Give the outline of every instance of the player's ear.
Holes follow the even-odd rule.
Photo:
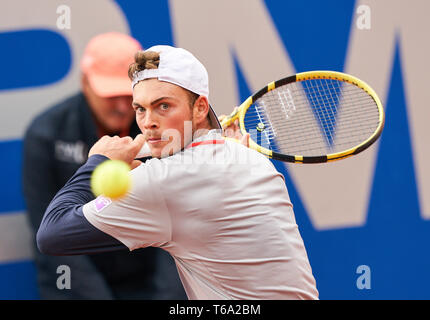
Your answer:
[[[194,104],[193,111],[193,118],[196,123],[200,123],[206,120],[209,110],[209,104],[208,99],[204,96],[199,96],[196,100]]]

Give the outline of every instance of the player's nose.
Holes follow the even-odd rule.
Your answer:
[[[151,129],[158,128],[158,124],[156,116],[150,109],[148,109],[145,114],[145,116],[142,122],[144,129]]]

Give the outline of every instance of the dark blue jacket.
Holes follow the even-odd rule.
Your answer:
[[[111,242],[117,245],[120,250],[87,255],[65,256],[49,256],[41,254],[34,243],[35,262],[37,269],[40,298],[45,299],[186,299],[173,259],[161,249],[151,247],[130,252],[127,248],[107,234],[102,234]],[[23,188],[30,222],[35,236],[47,207],[55,195],[66,183],[81,165],[86,162],[89,149],[98,139],[92,114],[83,94],[79,93],[44,112],[33,120],[25,135],[23,158]],[[57,268],[62,265],[69,266],[71,275],[71,289],[57,289],[57,280],[61,274],[57,273]],[[140,131],[135,122],[130,129],[130,136],[135,137]]]

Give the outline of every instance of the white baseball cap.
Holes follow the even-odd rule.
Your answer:
[[[164,45],[157,45],[146,50],[160,53],[159,65],[157,69],[145,69],[137,72],[133,75],[132,88],[139,82],[145,80],[145,79],[156,78],[161,81],[172,83],[199,95],[204,96],[209,100],[209,87],[208,74],[206,69],[200,61],[195,56],[185,49]],[[209,104],[209,116],[213,125],[217,130],[222,128],[217,116],[212,107]]]

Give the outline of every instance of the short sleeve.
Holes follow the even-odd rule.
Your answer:
[[[83,210],[84,215],[89,222],[100,230],[110,235],[120,241],[131,250],[139,248],[151,246],[158,247],[171,240],[171,217],[165,201],[165,195],[161,192],[160,183],[160,177],[163,176],[161,166],[155,161],[151,160],[141,165],[130,172],[132,179],[132,186],[126,197],[116,200],[101,196],[84,205]]]

